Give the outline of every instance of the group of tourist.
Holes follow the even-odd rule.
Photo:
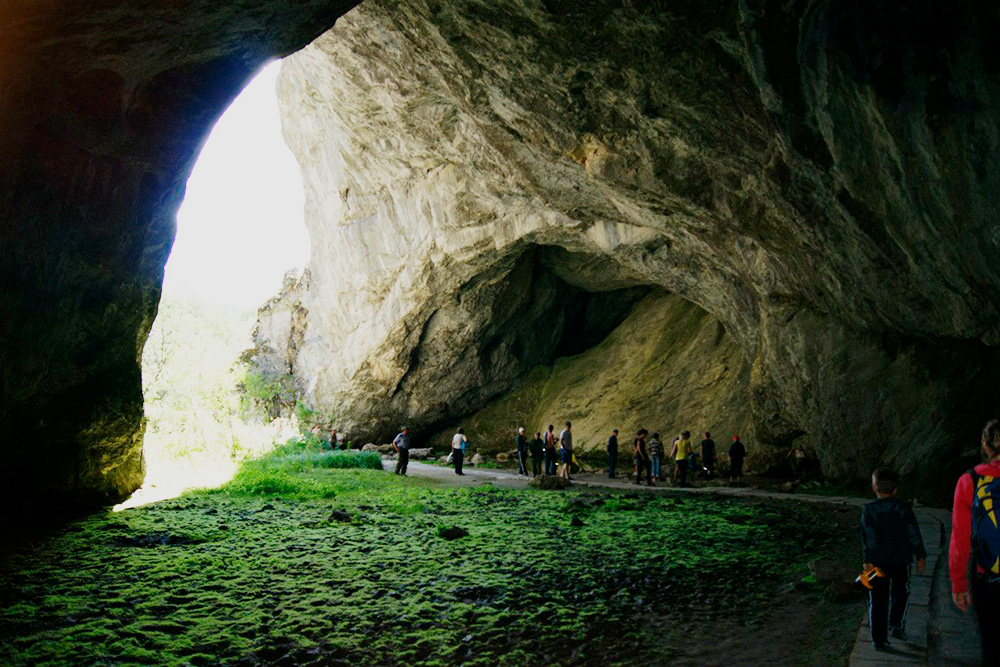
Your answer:
[[[529,441],[524,427],[518,427],[515,438],[515,452],[519,475],[527,475],[530,463],[532,476],[546,475],[561,477],[571,481],[571,467],[575,463],[572,424],[568,420],[557,436],[554,425],[549,424],[545,431],[536,431]],[[692,444],[690,432],[684,431],[673,440],[669,456],[675,463],[673,479],[680,486],[687,486],[689,473],[697,468],[708,478],[714,477],[717,459],[716,444],[706,430],[698,451]],[[659,433],[654,433],[647,444],[648,431],[640,427],[632,444],[632,460],[634,465],[635,483],[640,484],[644,476],[648,485],[654,484],[654,479],[665,483],[664,464],[665,449]],[[734,434],[728,453],[730,460],[729,481],[734,484],[742,478],[746,449],[739,436]],[[456,475],[465,475],[462,469],[469,442],[462,428],[458,428],[452,439],[450,457]],[[616,478],[619,455],[619,429],[613,429],[607,443],[608,466],[607,473],[609,478]],[[407,432],[405,427],[392,446],[399,452],[398,442]],[[397,463],[397,473],[405,474],[406,465]],[[406,456],[400,452],[400,460]]]
[[[688,486],[688,474],[698,469],[707,478],[714,478],[717,461],[716,444],[708,431],[703,432],[703,438],[700,442],[700,450],[693,448],[690,431],[684,431],[673,439],[669,453],[665,449],[659,433],[653,433],[648,442],[649,432],[644,428],[639,428],[633,441],[632,456],[636,484],[641,484],[644,476],[648,485],[654,485],[654,480],[666,482],[664,459],[673,459],[675,465],[672,480],[680,486]],[[729,481],[735,483],[741,480],[746,452],[745,446],[738,435],[734,435],[728,452],[730,460]],[[607,473],[609,478],[615,478],[619,452],[618,429],[613,429],[607,443],[608,463]]]

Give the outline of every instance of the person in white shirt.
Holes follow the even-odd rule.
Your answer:
[[[560,476],[568,480],[571,479],[570,474],[570,469],[573,457],[573,448],[571,428],[571,423],[567,421],[564,428],[561,432],[559,437],[560,443],[560,450],[562,465],[560,472]]]

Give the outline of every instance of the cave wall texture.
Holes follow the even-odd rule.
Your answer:
[[[307,398],[355,435],[385,440],[402,421],[422,432],[441,427],[447,414],[468,414],[522,382],[531,369],[555,353],[553,337],[568,336],[557,287],[540,284],[537,255],[562,284],[587,292],[656,287],[691,301],[719,321],[740,347],[750,368],[748,396],[755,442],[779,447],[805,436],[828,474],[862,479],[879,462],[898,466],[913,483],[941,491],[976,450],[980,425],[998,407],[991,380],[998,366],[998,139],[997,10],[981,4],[821,2],[696,2],[369,0],[284,64],[279,86],[286,138],[303,166],[312,250],[307,322],[295,369]]]
[[[292,53],[326,29],[356,2],[321,0],[279,2],[190,0],[165,3],[107,0],[79,2],[38,2],[15,0],[0,3],[0,276],[0,437],[3,443],[0,487],[6,493],[37,498],[51,493],[110,499],[126,495],[141,484],[144,468],[141,447],[143,427],[139,358],[157,307],[165,263],[173,241],[176,213],[188,174],[202,142],[217,117],[266,59]]]
[[[945,488],[974,444],[983,419],[998,408],[992,389],[1000,343],[997,208],[998,10],[989,3],[724,0],[485,1],[368,2],[289,63],[283,75],[287,136],[304,165],[313,249],[306,330],[297,357],[309,397],[373,436],[403,420],[429,430],[447,413],[476,410],[571,344],[575,332],[597,337],[595,324],[621,320],[612,291],[632,306],[645,289],[665,290],[697,305],[721,323],[749,364],[749,398],[757,441],[781,444],[805,433],[830,474],[859,475],[879,461],[898,465],[914,480]],[[266,57],[285,55],[308,43],[354,3],[333,1],[143,3],[121,0],[50,4],[17,0],[0,5],[0,246],[0,425],[4,492],[71,492],[115,498],[137,486],[142,476],[139,355],[155,310],[184,181],[212,121]]]

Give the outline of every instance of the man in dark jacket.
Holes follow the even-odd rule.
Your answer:
[[[731,464],[730,473],[730,484],[735,483],[741,480],[743,473],[743,465],[746,454],[746,450],[738,435],[734,435],[732,439],[733,441],[729,449],[729,455]]]
[[[516,437],[516,443],[518,466],[518,475],[527,475],[526,463],[528,451],[528,442],[525,433],[525,427],[519,427],[517,436]]]
[[[616,477],[616,466],[618,454],[618,429],[613,429],[612,434],[609,438],[607,444],[608,462],[608,477],[612,479]]]
[[[704,438],[701,442],[701,448],[702,464],[705,470],[706,476],[710,479],[714,477],[714,470],[716,459],[716,444],[711,437],[709,431],[704,431]]]
[[[545,449],[544,442],[541,436],[541,432],[536,432],[534,437],[529,444],[532,463],[532,475],[535,477],[542,473],[544,452]]]

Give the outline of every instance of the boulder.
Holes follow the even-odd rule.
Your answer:
[[[411,459],[420,460],[425,460],[433,457],[433,448],[411,448],[409,451],[409,455]]]
[[[529,486],[533,488],[544,490],[562,490],[568,488],[572,485],[570,481],[562,477],[543,475],[531,479]]]

